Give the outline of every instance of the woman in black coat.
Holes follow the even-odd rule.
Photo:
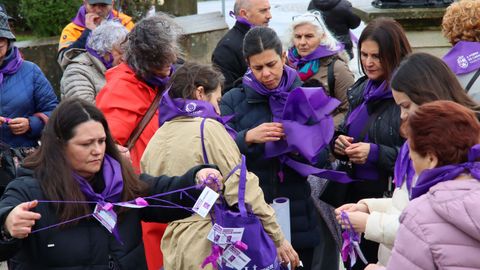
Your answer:
[[[267,148],[276,142],[286,144],[285,136],[288,136],[288,131],[284,131],[284,125],[279,117],[284,108],[287,97],[302,84],[295,70],[285,65],[287,55],[283,51],[281,42],[276,34],[272,29],[264,27],[257,27],[250,30],[245,36],[243,50],[249,69],[243,78],[243,84],[238,88],[232,89],[223,96],[220,106],[222,115],[235,115],[229,123],[238,133],[235,140],[242,154],[246,156],[248,170],[258,175],[266,202],[271,203],[276,197],[286,197],[290,199],[291,239],[292,245],[297,252],[306,269],[310,269],[312,263],[313,249],[321,242],[317,214],[310,195],[311,191],[305,176],[289,165],[293,162],[312,165],[306,161],[304,157],[295,151],[288,151],[282,156],[268,156]],[[317,163],[313,164],[317,167],[323,167],[327,160],[325,150],[317,156]],[[331,119],[331,129],[333,129],[333,119]],[[325,93],[319,87],[318,92]]]
[[[145,206],[145,202],[138,198],[190,187],[196,184],[195,177],[202,179],[211,172],[220,177],[218,170],[199,167],[194,168],[182,177],[153,177],[146,175],[139,177],[134,174],[131,164],[121,156],[109,132],[107,123],[102,113],[93,105],[83,100],[71,99],[61,103],[48,122],[42,138],[42,143],[38,151],[26,159],[19,178],[10,183],[0,202],[1,233],[0,238],[0,261],[9,259],[9,269],[147,269],[145,258],[140,221],[155,222],[167,222],[191,215],[188,211],[178,209],[151,207],[130,209],[111,205],[127,201]],[[175,202],[185,207],[192,207],[194,200],[184,199],[177,193],[159,198]],[[97,209],[103,217],[98,220],[91,215]],[[191,195],[198,196],[199,191],[194,188],[187,191]],[[155,204],[154,200],[147,199],[148,204]]]
[[[389,83],[395,69],[406,55],[412,52],[402,26],[392,19],[386,18],[379,18],[370,22],[363,31],[359,40],[358,54],[360,58],[362,70],[365,76],[359,79],[347,93],[349,104],[349,110],[332,143],[332,148],[335,156],[342,161],[341,169],[346,170],[355,181],[342,187],[345,192],[345,197],[341,198],[338,194],[329,194],[336,197],[339,204],[358,201],[364,198],[382,198],[389,189],[394,190],[391,181],[395,162],[399,149],[403,145],[403,140],[400,135],[400,109],[395,103]],[[378,244],[362,239],[361,248],[369,262],[377,263],[377,256]],[[363,269],[365,266],[358,262],[353,269]]]

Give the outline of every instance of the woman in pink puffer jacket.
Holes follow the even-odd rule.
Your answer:
[[[418,179],[412,190],[412,199],[400,218],[401,224],[397,234],[392,255],[387,265],[387,269],[427,270],[432,269],[480,269],[480,161],[480,139],[480,125],[473,111],[451,101],[437,101],[420,106],[408,119],[406,127],[410,148],[410,153]],[[365,270],[385,269],[376,265],[369,265]]]

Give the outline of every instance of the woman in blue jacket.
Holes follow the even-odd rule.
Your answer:
[[[28,147],[37,146],[43,128],[50,114],[58,103],[57,98],[50,84],[38,66],[31,62],[23,60],[18,48],[13,45],[15,38],[8,25],[8,18],[4,13],[0,13],[0,141],[14,147]]]

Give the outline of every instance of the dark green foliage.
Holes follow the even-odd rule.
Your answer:
[[[51,36],[60,35],[61,32],[64,26],[68,24],[75,15],[82,3],[82,0],[19,0],[20,4],[18,10],[21,18],[24,18],[26,24],[31,30],[34,35],[39,36]],[[18,6],[18,0],[16,2]]]

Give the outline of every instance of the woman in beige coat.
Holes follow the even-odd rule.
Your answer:
[[[355,81],[354,76],[348,66],[348,56],[342,44],[334,38],[323,22],[321,15],[317,10],[293,17],[288,36],[289,40],[288,64],[297,70],[299,76],[304,83],[304,86],[323,86],[327,95],[331,96],[341,101],[340,105],[334,113],[335,126],[337,127],[343,120],[348,107],[346,92],[352,86]]]
[[[143,172],[162,172],[168,175],[173,175],[178,171],[184,171],[192,166],[205,163],[202,152],[201,129],[202,117],[195,117],[209,110],[213,113],[205,115],[206,119],[204,126],[204,142],[207,156],[210,163],[217,165],[224,176],[228,175],[241,161],[241,155],[234,141],[225,128],[223,124],[219,122],[219,111],[218,102],[221,98],[221,85],[223,81],[222,75],[210,66],[191,63],[187,63],[176,71],[171,80],[170,89],[165,93],[160,105],[159,114],[161,126],[150,141],[141,160],[141,168]],[[169,223],[161,243],[161,248],[164,255],[164,270],[181,269],[198,269],[211,250],[211,242],[206,238],[212,227],[212,223],[209,217],[203,218],[196,214],[191,217]],[[253,211],[261,221],[266,232],[271,238],[277,248],[279,259],[285,263],[291,262],[293,270],[298,263],[298,256],[284,236],[275,218],[274,211],[265,201],[262,190],[259,186],[257,176],[248,172],[246,186],[245,203],[251,206]],[[238,202],[239,169],[224,184],[223,195],[231,207]],[[184,110],[184,114],[174,115],[165,104],[166,95],[173,99],[182,101],[178,111]],[[192,105],[187,100],[204,101],[202,106],[208,107],[204,110],[196,110],[197,105]],[[206,269],[212,269],[210,264]]]

